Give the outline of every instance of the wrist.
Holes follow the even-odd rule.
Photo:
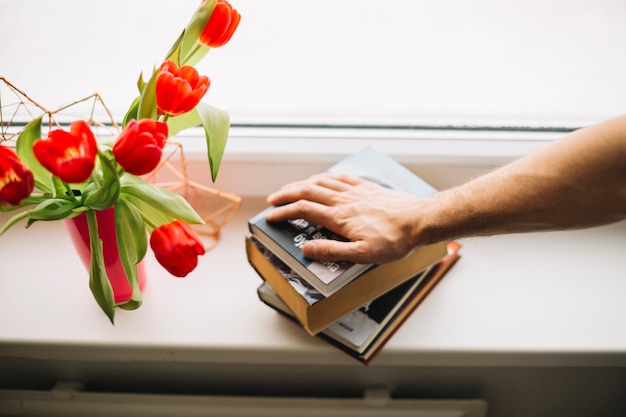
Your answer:
[[[412,207],[408,217],[409,219],[407,224],[409,229],[405,236],[410,238],[411,247],[419,247],[435,243],[442,240],[439,237],[439,225],[440,221],[438,218],[437,201],[439,198],[439,194],[434,195],[420,200]]]
[[[416,246],[420,246],[438,243],[444,241],[448,241],[463,237],[470,221],[472,211],[469,203],[458,189],[448,189],[421,200],[414,212],[415,217],[414,222],[415,227],[412,234],[415,240]]]

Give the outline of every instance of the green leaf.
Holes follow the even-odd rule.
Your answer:
[[[185,36],[185,30],[183,30],[179,36],[176,42],[175,42],[166,56],[166,60],[171,60],[176,63],[179,67],[181,66],[180,62],[181,56],[180,57],[181,52],[182,42]]]
[[[28,211],[29,217],[29,225],[38,220],[49,221],[59,220],[74,217],[74,210],[81,205],[80,201],[61,198],[51,198],[42,202],[38,206],[33,209]]]
[[[95,211],[91,210],[85,213],[87,218],[90,240],[91,255],[90,272],[90,279],[89,286],[96,301],[102,310],[109,318],[112,324],[114,324],[115,307],[114,294],[106,273],[103,253],[102,242],[99,236],[96,215]]]
[[[71,218],[77,216],[81,211],[81,203],[77,200],[50,197],[42,201],[33,209],[23,211],[10,218],[0,229],[0,236],[4,233],[11,227],[23,219],[27,219],[27,228],[37,221],[51,221]]]
[[[195,126],[202,125],[205,133],[207,145],[207,154],[209,162],[211,168],[212,180],[216,179],[227,142],[230,126],[230,118],[228,113],[210,105],[201,102],[192,110],[182,115],[174,117],[168,119],[167,123],[170,136],[173,136],[186,129]]]
[[[16,145],[16,150],[20,159],[33,173],[36,187],[43,192],[51,193],[53,189],[52,180],[52,174],[39,163],[32,150],[34,142],[41,138],[42,116],[32,120],[23,130],[18,137]]]
[[[208,53],[210,49],[208,46],[204,45],[199,42],[197,42],[191,50],[187,52],[184,58],[181,59],[184,63],[186,65],[194,66]]]
[[[125,115],[122,124],[122,128],[126,127],[126,126],[130,121],[134,119],[136,120],[137,118],[141,96],[137,96],[133,101],[129,109]]]
[[[210,18],[218,0],[207,0],[202,2],[193,15],[181,35],[174,44],[166,56],[170,59],[176,55],[180,56],[180,65],[194,65],[200,58],[197,51],[199,45],[198,39],[203,30]],[[202,56],[208,52],[209,48],[204,47]],[[189,60],[193,55],[196,60],[193,64]],[[179,59],[174,60],[178,62]]]
[[[199,126],[202,124],[202,120],[197,112],[194,108],[193,110],[177,116],[167,118],[168,132],[170,137],[172,137],[184,130],[188,128]]]
[[[121,252],[124,252],[122,258],[127,260],[133,265],[138,264],[144,257],[147,252],[148,242],[146,233],[145,224],[139,213],[132,204],[125,199],[121,198],[115,205],[115,211],[117,242]]]
[[[115,217],[117,244],[122,265],[132,289],[132,294],[130,299],[123,303],[119,303],[118,306],[125,309],[136,309],[142,304],[142,296],[138,280],[138,272],[137,265],[144,257],[147,251],[148,242],[144,222],[137,210],[130,203],[121,198],[115,205]]]
[[[23,219],[27,218],[29,214],[27,210],[22,212],[18,213],[11,217],[0,229],[0,236],[6,232],[9,228],[16,224]]]
[[[119,307],[125,310],[133,310],[137,309],[141,306],[142,302],[142,295],[138,286],[136,291],[133,287],[133,292],[131,298],[127,301],[116,304],[116,307]]]
[[[208,156],[211,170],[212,180],[215,181],[217,176],[228,138],[230,125],[230,118],[228,113],[217,108],[204,103],[199,103],[195,109],[198,113],[204,128],[206,139]]]
[[[141,94],[137,114],[137,121],[146,118],[157,120],[156,93],[156,79],[159,71],[155,68],[153,71],[149,81],[145,86]]]
[[[63,195],[67,193],[68,189],[70,188],[68,184],[64,183],[61,179],[53,175],[52,176],[52,183],[53,191],[52,195],[55,196]],[[78,189],[79,190],[84,187],[85,182],[84,184],[73,184],[74,189]]]
[[[137,84],[138,92],[141,94],[145,87],[145,82],[143,78],[143,72],[140,72],[139,79],[138,77]]]
[[[137,177],[124,176],[124,181],[121,189],[121,193],[126,199],[131,198],[133,205],[140,210],[145,217],[148,223],[152,223],[152,228],[175,219],[179,219],[191,224],[204,224],[203,220],[183,197],[175,193],[160,187],[149,184]]]
[[[131,195],[126,195],[122,194],[122,198],[126,200],[133,205],[139,214],[141,215],[145,222],[147,230],[151,232],[155,227],[172,222],[175,218],[164,213],[148,203],[144,202],[141,198]]]
[[[119,196],[121,187],[119,177],[112,153],[110,151],[104,152],[98,149],[98,156],[102,169],[102,176],[100,184],[91,183],[87,186],[83,192],[83,204],[90,209],[101,210],[111,207],[117,200]]]

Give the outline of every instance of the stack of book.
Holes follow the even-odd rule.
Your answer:
[[[441,279],[459,257],[459,244],[455,242],[443,242],[414,249],[409,255],[397,261],[381,264],[357,264],[349,262],[325,262],[308,259],[302,255],[301,247],[309,239],[344,239],[325,228],[302,219],[279,223],[270,223],[264,219],[269,207],[250,219],[248,223],[250,233],[246,238],[247,259],[263,281],[257,289],[260,300],[277,311],[298,322],[309,334],[318,336],[332,343],[363,363],[369,363],[417,306]],[[333,173],[347,173],[365,178],[391,188],[411,193],[422,198],[437,192],[434,188],[390,157],[369,147],[343,159],[327,171]]]

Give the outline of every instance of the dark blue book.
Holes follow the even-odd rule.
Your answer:
[[[344,240],[344,238],[319,225],[300,219],[278,223],[270,223],[265,220],[266,213],[273,208],[269,207],[248,220],[249,231],[267,248],[324,296],[329,296],[371,268],[377,267],[372,264],[360,264],[344,261],[323,262],[304,257],[301,248],[306,241],[313,239],[327,239]],[[343,159],[326,171],[330,173],[346,173],[361,177],[386,187],[410,193],[421,198],[434,194],[436,189],[390,157],[370,147],[366,148]]]

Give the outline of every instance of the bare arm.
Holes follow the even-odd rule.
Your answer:
[[[460,236],[486,235],[532,231],[589,227],[614,222],[626,217],[626,116],[579,130],[549,145],[510,164],[458,187],[440,193],[432,199],[426,227],[432,240],[443,240]]]
[[[461,185],[420,200],[411,196],[382,188],[354,177],[319,175],[308,180],[290,184],[267,198],[270,204],[282,205],[268,215],[268,220],[275,221],[302,217],[321,224],[347,237],[351,242],[310,241],[303,249],[306,256],[328,260],[347,259],[359,262],[386,262],[403,256],[413,247],[462,237],[588,227],[614,222],[626,218],[626,115],[601,124],[581,129],[537,151],[496,170]]]

